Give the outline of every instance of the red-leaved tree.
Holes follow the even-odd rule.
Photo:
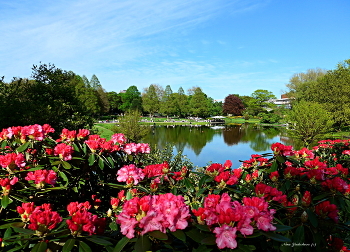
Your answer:
[[[223,112],[228,114],[232,114],[237,116],[242,115],[244,108],[245,108],[242,101],[241,100],[238,96],[230,94],[225,99],[223,106]]]

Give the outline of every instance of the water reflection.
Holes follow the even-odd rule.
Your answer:
[[[283,135],[283,128],[269,127],[264,127],[251,124],[243,124],[241,125],[233,125],[217,126],[213,127],[205,126],[196,127],[192,126],[158,126],[154,127],[152,132],[143,140],[153,146],[157,145],[159,149],[163,147],[169,142],[175,146],[177,152],[182,151],[195,165],[204,166],[211,162],[223,162],[228,159],[232,160],[233,164],[237,160],[235,164],[238,168],[240,164],[238,160],[248,159],[251,154],[270,152],[270,147],[273,142],[281,142],[285,144],[292,144],[291,140]]]

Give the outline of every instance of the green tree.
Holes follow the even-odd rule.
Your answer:
[[[151,117],[155,114],[154,113],[158,112],[160,108],[160,99],[158,95],[157,94],[156,86],[152,84],[147,88],[145,88],[144,92],[142,95],[142,103],[143,109],[145,112],[149,112]]]
[[[88,127],[92,127],[92,117],[86,109],[85,105],[77,95],[76,91],[77,86],[80,82],[78,77],[72,72],[65,71],[56,67],[52,64],[42,64],[38,66],[34,65],[32,69],[32,80],[16,78],[10,83],[6,84],[2,84],[3,91],[7,91],[2,94],[4,99],[1,102],[1,119],[3,128],[16,125],[22,126],[32,124],[49,124],[55,128],[58,132],[64,128],[74,129]]]
[[[172,97],[172,95],[173,93],[171,88],[170,85],[167,85],[164,91],[164,93],[161,101],[160,108],[160,112],[163,114],[167,115],[167,116],[174,113],[175,112],[175,108],[174,103]]]
[[[109,92],[108,91],[107,95],[110,106],[109,114],[117,114],[121,113],[120,107],[122,104],[122,99],[121,95],[113,91]]]
[[[248,100],[248,103],[247,112],[251,115],[255,116],[262,112],[266,111],[266,109],[270,109],[276,106],[273,103],[267,102],[271,99],[276,99],[276,96],[271,92],[267,90],[259,89],[254,91],[251,95],[252,99]]]
[[[193,95],[190,95],[189,108],[190,106],[190,113],[195,116],[204,117],[209,115],[208,102],[208,100],[206,94],[204,93],[200,87],[195,87],[191,89],[190,88],[189,93],[193,93]]]
[[[123,102],[120,108],[123,112],[125,112],[129,110],[135,110],[142,111],[142,99],[141,94],[137,88],[136,86],[130,86],[126,91],[125,93],[121,93],[122,101]]]
[[[325,109],[323,105],[314,102],[300,101],[298,104],[294,105],[287,118],[290,124],[291,134],[303,141],[307,146],[315,140],[319,136],[330,131],[333,124],[332,115]]]
[[[182,87],[180,87],[178,91],[178,92],[173,94],[174,99],[175,103],[175,113],[180,117],[184,117],[189,114],[189,109],[188,98],[184,91]],[[175,94],[175,97],[174,95]]]
[[[309,69],[304,73],[297,73],[293,74],[289,81],[290,82],[286,85],[289,90],[288,93],[288,97],[293,97],[299,100],[300,99],[307,99],[311,94],[312,96],[312,92],[309,92],[311,87],[317,83],[317,81],[327,73],[327,71],[323,69],[317,68],[315,69]]]

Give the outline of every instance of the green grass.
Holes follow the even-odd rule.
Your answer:
[[[94,129],[98,131],[98,135],[99,135],[103,138],[107,138],[105,139],[110,140],[111,136],[115,133],[110,129],[115,125],[112,123],[104,123],[99,124],[95,124],[93,128]]]

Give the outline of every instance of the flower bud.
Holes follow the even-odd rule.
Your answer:
[[[308,218],[308,213],[307,215],[306,211],[304,211],[301,216],[301,221],[303,222],[307,222]]]

